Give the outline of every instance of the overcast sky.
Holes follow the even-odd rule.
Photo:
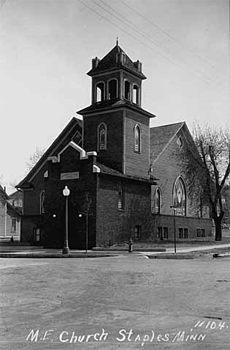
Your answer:
[[[118,35],[119,44],[133,61],[140,60],[143,64],[143,71],[147,78],[143,83],[142,92],[142,107],[157,116],[152,122],[152,127],[181,121],[185,121],[191,131],[195,120],[202,124],[207,123],[213,126],[226,126],[229,116],[229,0],[35,0],[0,0],[0,116],[1,120],[0,155],[0,181],[7,186],[8,192],[13,192],[8,183],[18,182],[26,175],[27,169],[26,163],[37,148],[45,149],[49,146],[73,116],[77,116],[75,112],[91,104],[91,78],[85,74],[91,69],[91,59],[96,56],[101,58],[113,48]]]

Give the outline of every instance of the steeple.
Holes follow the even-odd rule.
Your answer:
[[[92,61],[92,68],[87,74],[92,77],[92,104],[110,100],[121,100],[135,104],[137,106],[141,106],[141,88],[142,80],[146,79],[145,75],[142,72],[142,63],[138,60],[133,62],[119,45],[117,36],[116,40],[116,44],[112,50],[100,60],[97,56]]]
[[[142,80],[147,79],[142,72],[142,66],[140,61],[133,62],[119,45],[117,37],[116,44],[109,53],[101,59],[95,57],[92,61],[92,67],[88,74],[92,79],[92,101],[91,105],[78,112],[83,116],[84,129],[83,142],[83,146],[86,151],[97,151],[97,159],[100,163],[124,174],[149,178],[149,126],[150,118],[155,116],[141,108],[141,98]]]

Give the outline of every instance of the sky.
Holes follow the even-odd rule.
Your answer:
[[[91,60],[95,57],[103,58],[115,45],[118,36],[119,45],[133,61],[140,60],[143,65],[143,72],[147,77],[142,86],[142,107],[157,116],[151,122],[151,127],[185,121],[191,132],[194,122],[198,121],[201,126],[207,124],[214,127],[226,127],[230,116],[229,96],[229,0],[35,0],[0,0],[0,172],[0,183],[8,188],[6,192],[10,193],[15,190],[11,185],[21,181],[28,171],[27,164],[31,155],[35,152],[36,148],[46,150],[66,125],[74,116],[79,117],[75,112],[91,104],[91,78],[85,74],[91,69]]]

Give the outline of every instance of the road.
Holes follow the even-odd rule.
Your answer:
[[[230,305],[229,301],[230,273],[230,258],[212,259],[207,257],[191,260],[149,260],[138,254],[124,254],[112,257],[79,259],[0,259],[1,279],[1,322],[0,347],[4,350],[28,349],[33,350],[46,350],[99,349],[108,350],[123,349],[127,350],[138,349],[181,349],[185,350],[196,349],[221,349],[226,350],[230,348],[229,328],[230,324]]]

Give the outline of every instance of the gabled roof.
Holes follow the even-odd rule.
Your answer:
[[[6,192],[5,190],[1,185],[0,183],[0,193],[1,197],[5,200],[8,200],[9,198],[9,197]]]
[[[91,69],[87,74],[91,76],[92,76],[104,71],[113,70],[118,68],[122,68],[134,74],[139,76],[142,79],[146,79],[145,75],[141,72],[138,69],[135,64],[124,51],[117,43],[114,48],[105,56],[100,60],[98,59],[99,63],[96,67]],[[124,58],[124,59],[122,63],[119,61],[118,56],[123,54]]]
[[[77,112],[78,113],[82,115],[98,112],[106,111],[107,109],[111,111],[118,108],[125,107],[134,111],[141,113],[150,118],[152,118],[156,117],[155,115],[145,110],[139,106],[127,100],[121,100],[118,99],[114,100],[107,100],[95,103]]]
[[[18,190],[16,190],[16,191],[10,194],[9,195],[9,199],[18,199],[18,198],[22,199],[23,198],[23,194],[22,191]]]
[[[7,211],[11,210],[12,211],[18,216],[21,216],[22,212],[20,209],[15,207],[8,202],[7,203]]]
[[[6,192],[4,188],[0,185],[0,198],[1,200],[1,197],[4,202],[4,206],[6,203],[7,207],[7,210],[11,210],[12,211],[18,216],[22,215],[21,214],[19,210],[13,206],[8,202],[9,198],[9,197]]]
[[[153,163],[157,160],[161,153],[165,150],[167,146],[178,132],[185,124],[186,126],[185,122],[180,122],[178,123],[177,123],[166,125],[150,128],[150,155],[151,163]]]
[[[63,141],[76,125],[79,125],[80,128],[82,128],[82,122],[79,118],[73,117],[67,125],[58,136],[35,165],[29,172],[26,176],[16,187],[17,188],[30,188],[30,182],[33,178],[46,162],[48,157],[52,155],[52,154]]]

